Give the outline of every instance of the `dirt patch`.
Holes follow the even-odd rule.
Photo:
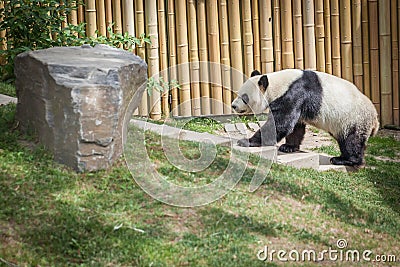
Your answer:
[[[395,140],[400,142],[400,131],[394,130],[384,129],[380,129],[377,135],[377,136],[382,137],[391,137],[395,139]]]

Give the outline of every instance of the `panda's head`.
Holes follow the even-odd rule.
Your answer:
[[[266,97],[265,99],[265,94],[269,83],[267,75],[263,75],[258,71],[256,70],[251,73],[251,77],[244,83],[238,91],[238,95],[237,96],[232,103],[232,107],[234,111],[241,114],[250,113],[258,114],[263,112],[268,107],[268,103]]]

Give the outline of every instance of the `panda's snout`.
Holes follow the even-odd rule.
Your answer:
[[[233,103],[232,106],[231,104],[232,109],[236,110],[237,109],[237,105]]]

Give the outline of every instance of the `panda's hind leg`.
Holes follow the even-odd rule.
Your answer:
[[[360,167],[364,165],[364,152],[366,147],[366,143],[368,138],[366,134],[361,133],[357,132],[355,127],[348,133],[347,137],[340,137],[337,139],[341,153],[340,157],[334,157],[330,160],[332,164],[337,165],[345,165],[349,166]]]
[[[290,153],[298,151],[300,147],[300,145],[303,140],[305,133],[305,124],[303,123],[298,122],[295,126],[292,132],[285,138],[286,140],[285,144],[283,144],[279,147],[279,151],[286,153]]]

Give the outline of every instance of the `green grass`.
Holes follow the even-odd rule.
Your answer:
[[[8,95],[9,96],[16,97],[16,91],[14,86],[10,84],[6,83],[0,82],[0,94]]]
[[[242,181],[228,194],[216,202],[198,208],[180,208],[167,205],[154,200],[137,186],[122,160],[109,170],[92,173],[77,174],[65,167],[53,162],[52,156],[40,147],[30,148],[23,146],[19,140],[27,138],[14,130],[15,124],[13,120],[15,105],[0,106],[0,267],[6,262],[26,266],[263,266],[288,265],[276,261],[272,263],[257,260],[257,252],[266,245],[272,250],[313,249],[320,251],[334,245],[339,238],[346,238],[350,249],[371,250],[375,253],[397,254],[400,258],[400,163],[376,158],[383,154],[388,157],[398,154],[400,144],[393,139],[376,137],[370,140],[366,158],[368,167],[355,173],[326,172],[322,173],[309,169],[299,170],[274,164],[271,173],[262,186],[254,194],[247,191],[256,160],[252,159]],[[161,149],[159,136],[147,133],[146,144],[156,168],[178,184],[203,184],[212,181],[226,165],[230,155],[229,149],[221,147],[219,155],[208,169],[199,174],[180,171],[166,161]],[[187,157],[194,159],[199,156],[197,143],[183,142],[179,145]],[[319,265],[307,261],[304,266]],[[358,266],[369,265],[360,262]]]

